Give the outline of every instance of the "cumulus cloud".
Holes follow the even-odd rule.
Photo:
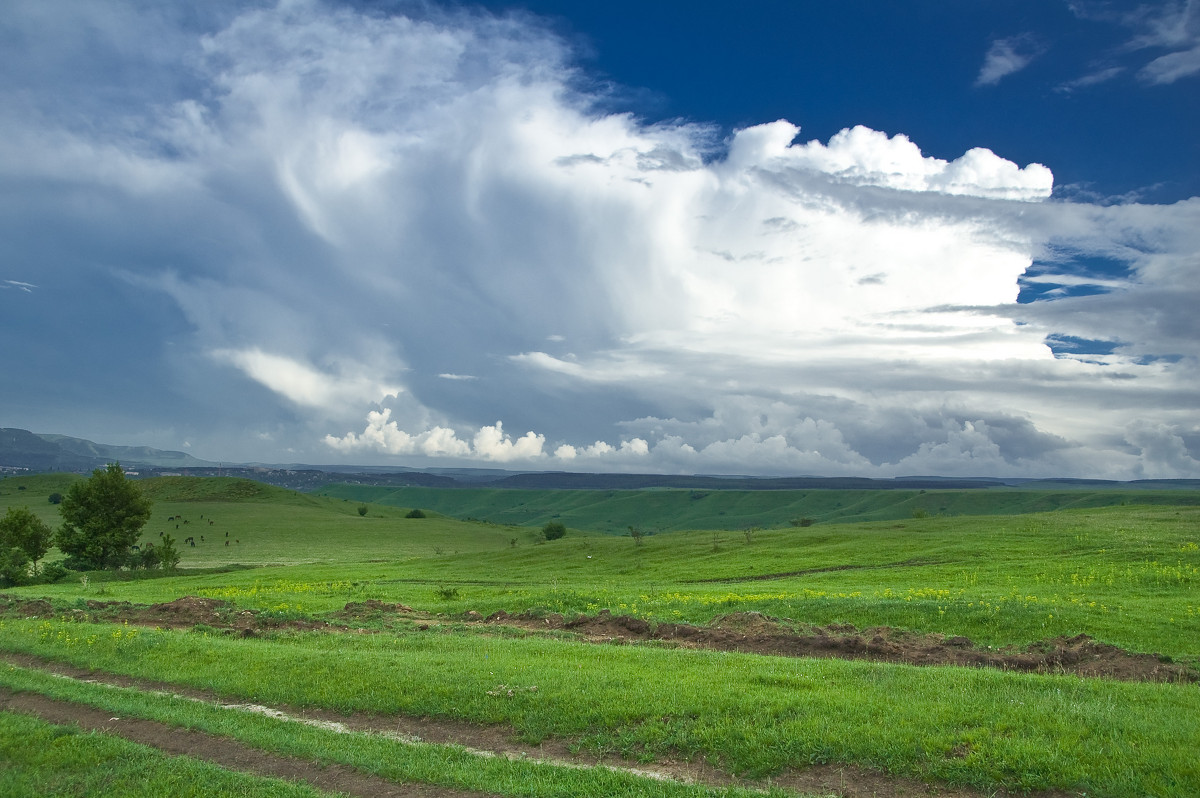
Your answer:
[[[977,86],[997,85],[1002,79],[1027,67],[1033,60],[1044,52],[1044,48],[1032,34],[1021,34],[1016,36],[994,40],[990,46],[976,81]]]
[[[566,44],[531,18],[422,5],[410,14],[363,13],[350,6],[297,0],[249,7],[223,4],[196,32],[168,14],[140,27],[167,30],[153,56],[157,79],[83,127],[68,102],[50,93],[7,91],[0,168],[12,183],[41,187],[21,195],[15,229],[53,218],[73,235],[36,243],[46,264],[77,264],[63,281],[101,273],[137,299],[138,341],[156,341],[167,396],[210,397],[210,416],[318,457],[354,462],[472,463],[685,472],[855,474],[1129,475],[1194,469],[1186,418],[1197,394],[1198,204],[1102,206],[1054,200],[1051,169],[979,147],[948,159],[932,157],[904,133],[853,126],[819,142],[785,119],[748,126],[724,136],[707,125],[648,122],[606,110],[582,85]],[[993,84],[1037,56],[1037,43],[1016,36],[994,44],[979,82]],[[1072,357],[1052,345],[1063,336],[1116,342],[1102,357]],[[87,70],[77,70],[79,102],[122,83],[89,85]],[[1093,257],[1123,264],[1123,273],[1098,275],[1079,265]],[[1026,304],[1017,301],[1029,286],[1062,288]]]

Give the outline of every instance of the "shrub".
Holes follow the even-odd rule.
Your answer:
[[[546,524],[542,529],[543,535],[547,541],[563,538],[566,534],[566,527],[561,522],[553,521]]]
[[[434,591],[437,598],[443,601],[451,601],[459,599],[459,592],[457,588],[451,587],[439,587]]]
[[[792,519],[790,522],[793,527],[807,527],[812,526],[815,522],[813,518],[803,517],[805,518]]]
[[[49,503],[56,505],[60,504],[63,498],[62,494],[58,492],[54,492],[49,495],[48,499]]]
[[[405,516],[405,518],[414,519],[418,519],[425,518],[426,514],[420,509],[414,508],[408,512]]]
[[[366,516],[369,508],[366,504],[360,504],[357,509],[358,514],[361,516]]]
[[[41,568],[39,576],[39,581],[46,583],[54,583],[72,573],[69,569],[65,567],[62,561],[57,561],[48,563]]]

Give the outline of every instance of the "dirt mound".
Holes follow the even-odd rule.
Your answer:
[[[350,620],[358,620],[377,617],[388,614],[403,613],[412,613],[413,609],[406,605],[398,603],[388,603],[373,599],[369,599],[363,602],[353,602],[347,603],[342,611],[335,613],[334,617]]]
[[[886,627],[859,629],[846,623],[797,630],[778,619],[758,613],[735,613],[714,619],[709,626],[652,622],[603,610],[594,617],[581,615],[565,621],[561,615],[544,615],[495,613],[483,622],[532,628],[568,630],[592,642],[625,643],[644,640],[670,641],[681,647],[782,656],[840,658],[925,666],[949,665],[1052,674],[1067,674],[1132,681],[1200,681],[1200,674],[1193,668],[1153,654],[1134,653],[1097,641],[1086,635],[1044,640],[1022,648],[1012,646],[1001,648],[979,647],[967,637],[907,632]]]

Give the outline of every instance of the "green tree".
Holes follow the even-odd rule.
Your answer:
[[[140,486],[126,478],[119,463],[111,463],[104,469],[96,469],[90,478],[72,483],[59,507],[64,523],[55,536],[55,543],[62,552],[68,555],[68,564],[78,570],[89,569],[118,568],[131,563],[131,547],[138,541],[141,530],[151,514],[151,502],[143,496]]]
[[[545,539],[549,541],[558,539],[564,537],[567,531],[565,526],[560,522],[553,521],[547,523],[542,530]]]
[[[20,548],[15,546],[0,546],[0,587],[7,587],[20,585],[28,581],[30,561],[27,554]]]
[[[0,521],[0,547],[18,547],[35,565],[43,557],[50,547],[53,534],[51,528],[27,508],[10,507],[5,515]]]

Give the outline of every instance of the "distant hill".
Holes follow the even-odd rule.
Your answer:
[[[159,450],[155,448],[100,444],[88,440],[62,435],[33,433],[23,429],[5,428],[0,430],[0,466],[26,468],[32,471],[85,471],[105,466],[109,462],[117,461],[127,467],[180,468],[210,467],[215,465],[182,452]]]
[[[582,473],[560,472],[530,472],[517,474],[490,481],[487,486],[494,488],[618,490],[669,488],[719,490],[804,490],[815,489],[868,490],[977,489],[1002,487],[1006,484],[999,480],[976,479],[972,480],[934,477],[920,477],[896,479],[881,479],[846,477],[769,477],[729,476]]]

